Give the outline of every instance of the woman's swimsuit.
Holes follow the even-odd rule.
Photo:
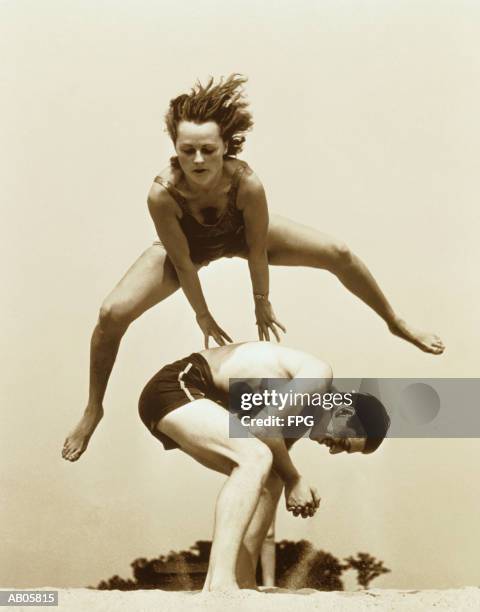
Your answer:
[[[236,205],[238,189],[241,177],[249,165],[245,162],[238,159],[238,166],[232,175],[231,184],[227,197],[227,206],[215,224],[205,225],[197,221],[189,210],[187,201],[173,184],[159,176],[155,177],[154,181],[164,187],[181,208],[183,214],[179,222],[188,242],[192,262],[205,264],[219,258],[245,254],[247,249],[243,215]],[[173,168],[178,168],[178,161],[173,157],[171,163]]]

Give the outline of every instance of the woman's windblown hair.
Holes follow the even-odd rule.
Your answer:
[[[216,85],[214,79],[210,78],[206,86],[202,86],[199,80],[189,94],[183,94],[171,100],[168,111],[165,117],[167,129],[172,141],[176,143],[178,123],[183,120],[199,123],[210,121],[215,121],[219,126],[222,139],[228,143],[227,155],[236,155],[241,151],[245,138],[244,134],[253,126],[253,120],[251,114],[247,109],[248,103],[243,94],[243,84],[248,80],[240,74],[232,74],[225,81],[222,76]]]

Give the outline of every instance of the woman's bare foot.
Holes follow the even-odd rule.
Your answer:
[[[413,344],[422,350],[422,351],[438,355],[442,353],[445,349],[445,347],[438,335],[428,332],[422,332],[408,325],[404,320],[397,318],[389,327],[390,331],[395,335]]]
[[[87,408],[82,418],[75,428],[66,438],[62,451],[62,457],[69,461],[77,461],[87,447],[90,438],[97,426],[103,415],[103,407],[94,410]]]

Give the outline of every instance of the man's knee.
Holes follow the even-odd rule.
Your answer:
[[[265,541],[274,542],[275,542],[275,527],[274,520],[272,520],[272,521],[267,532],[265,539]]]
[[[271,470],[273,462],[273,455],[267,445],[262,442],[255,440],[250,440],[255,444],[251,444],[251,448],[247,448],[241,455],[238,460],[239,465],[245,466],[264,481],[266,480]]]
[[[271,451],[267,445],[259,441],[260,442],[254,446],[256,446],[255,450],[253,454],[253,461],[261,467],[262,471],[264,471],[268,474],[272,468],[273,460],[273,455]]]

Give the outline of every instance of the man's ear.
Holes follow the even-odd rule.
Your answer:
[[[327,427],[330,421],[331,417],[331,411],[323,411],[320,415],[316,415],[314,424],[311,429],[309,435],[311,439],[322,437],[327,433]]]

